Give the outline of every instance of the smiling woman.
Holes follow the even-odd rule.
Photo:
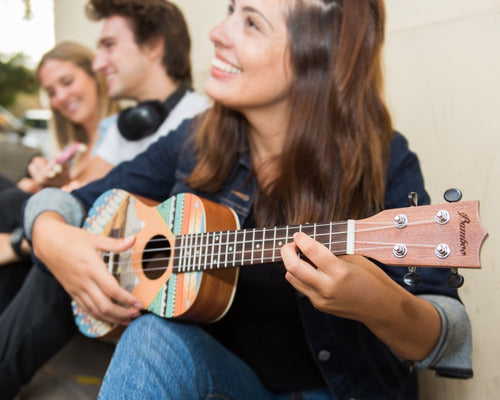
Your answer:
[[[103,129],[99,130],[99,121],[117,110],[117,104],[108,100],[106,87],[102,78],[92,72],[91,66],[95,53],[80,44],[69,42],[62,42],[43,55],[38,66],[37,75],[40,84],[49,96],[55,135],[60,150],[66,149],[59,155],[68,155],[66,159],[56,157],[46,158],[39,156],[33,158],[28,166],[29,176],[23,178],[16,183],[2,179],[3,185],[0,192],[0,265],[7,265],[14,275],[10,278],[2,279],[0,290],[0,311],[4,308],[21,284],[31,265],[29,257],[29,247],[22,237],[10,234],[21,227],[21,211],[24,201],[43,187],[61,187],[84,172],[90,155]],[[72,160],[66,152],[72,149],[78,150],[73,153]]]

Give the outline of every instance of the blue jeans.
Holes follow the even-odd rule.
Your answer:
[[[99,395],[99,400],[122,399],[170,399],[177,400],[186,399],[283,400],[298,399],[307,400],[333,400],[334,398],[326,388],[304,393],[273,394],[265,388],[255,373],[240,359],[226,349],[202,329],[192,325],[162,318],[149,314],[136,319],[125,331],[118,344],[103,381]]]

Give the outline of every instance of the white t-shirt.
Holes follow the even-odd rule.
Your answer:
[[[190,118],[204,111],[210,106],[210,102],[208,98],[197,93],[188,91],[171,112],[155,133],[140,140],[136,141],[130,141],[124,138],[120,133],[118,129],[116,120],[110,125],[101,142],[95,151],[95,155],[115,166],[124,161],[130,160],[145,150],[154,142],[159,138],[166,135],[171,131],[177,128],[183,120]]]

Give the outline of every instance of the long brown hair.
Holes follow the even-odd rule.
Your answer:
[[[95,74],[92,70],[92,63],[95,56],[91,50],[80,44],[72,42],[61,42],[43,55],[36,69],[36,75],[39,81],[39,75],[41,67],[49,60],[58,60],[71,62],[81,69],[88,75],[93,78],[96,83],[98,90],[100,113],[101,119],[119,111],[120,108],[118,102],[109,99],[107,89],[106,81],[102,74]],[[57,110],[52,109],[53,116],[52,121],[56,141],[59,148],[62,148],[71,143],[77,141],[85,144],[89,142],[89,137],[82,126],[72,122],[62,115]]]
[[[277,164],[281,174],[267,187],[257,189],[254,201],[254,216],[258,226],[366,217],[384,207],[385,178],[392,128],[391,118],[382,98],[381,50],[384,38],[385,10],[383,0],[296,0],[288,15],[289,51],[294,74],[290,97],[291,111],[287,139]],[[198,163],[188,181],[196,189],[214,192],[222,187],[238,154],[238,128],[245,133],[246,121],[240,114],[216,104],[199,125],[195,139],[198,153]]]

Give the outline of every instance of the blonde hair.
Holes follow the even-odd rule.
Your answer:
[[[61,42],[52,49],[43,55],[36,69],[36,77],[40,82],[40,70],[47,60],[55,60],[68,61],[73,63],[91,77],[93,78],[96,83],[98,91],[100,112],[100,119],[104,118],[119,111],[120,108],[118,102],[111,100],[108,96],[107,88],[104,76],[93,72],[92,67],[92,63],[95,56],[94,52],[80,44],[72,42]],[[88,144],[89,139],[88,135],[81,126],[70,121],[56,110],[52,108],[52,121],[56,142],[59,148],[63,148],[68,144],[76,141]]]

